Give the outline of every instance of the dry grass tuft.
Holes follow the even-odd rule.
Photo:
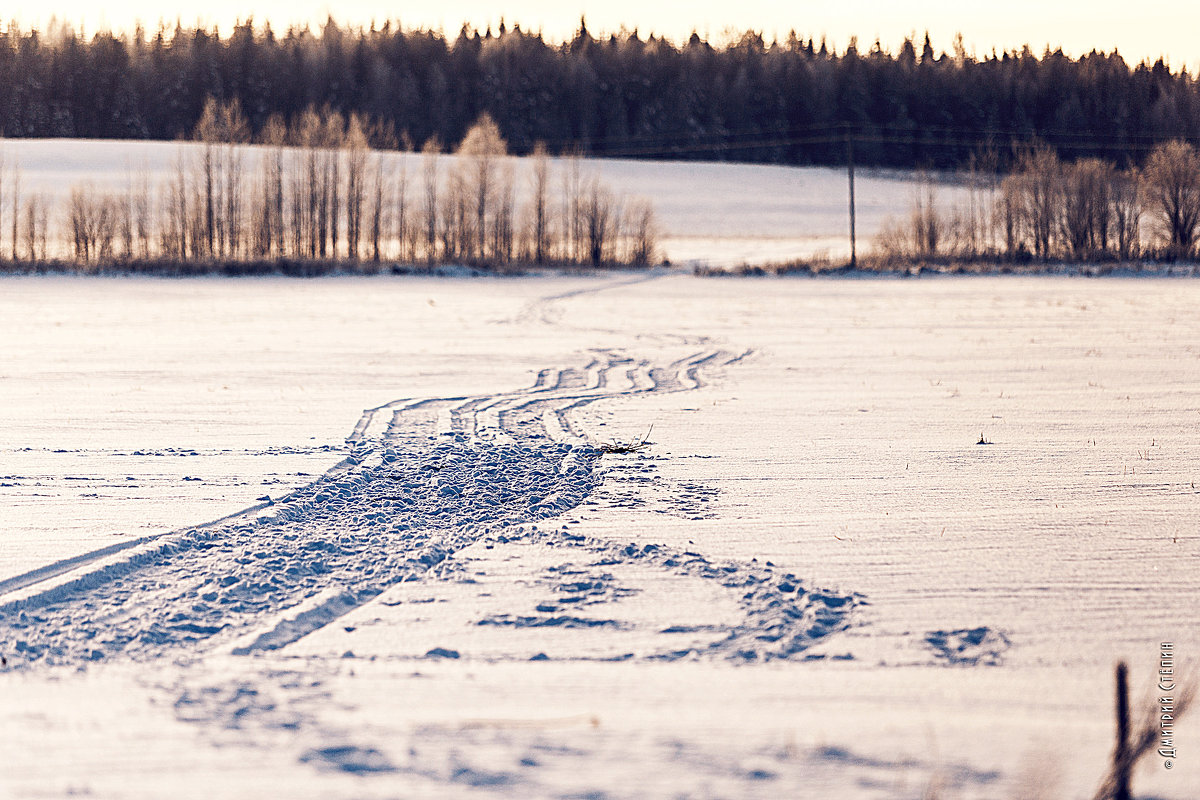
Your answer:
[[[607,443],[601,444],[599,448],[602,454],[625,454],[637,452],[649,446],[648,438],[653,429],[653,423],[643,437],[639,440],[628,442],[611,441]]]

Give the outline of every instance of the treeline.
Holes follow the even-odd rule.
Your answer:
[[[391,151],[398,145],[391,126],[362,116],[308,108],[288,125],[278,114],[269,118],[256,137],[238,103],[208,100],[193,132],[193,142],[181,147],[168,177],[155,186],[147,175],[131,172],[124,191],[101,191],[86,182],[72,187],[64,207],[57,208],[42,194],[23,193],[19,163],[5,167],[0,149],[0,258],[15,265],[59,263],[84,270],[106,267],[161,269],[188,264],[188,271],[266,271],[282,265],[309,264],[303,270],[346,268],[376,272],[384,261],[406,264],[459,264],[497,269],[514,264],[648,267],[657,257],[657,224],[649,201],[616,195],[594,175],[585,174],[579,156],[564,157],[554,171],[546,148],[539,144],[526,159],[511,159],[496,123],[486,114],[479,118],[452,152],[445,153],[437,136],[425,142],[418,160]]]
[[[982,143],[991,142],[1006,154],[1012,141],[1040,140],[1068,159],[1090,155],[1125,165],[1164,140],[1200,138],[1200,98],[1195,77],[1159,62],[1130,65],[1119,55],[1093,52],[1073,60],[1058,50],[1036,54],[1027,48],[975,57],[958,40],[950,53],[936,53],[930,41],[905,40],[898,52],[852,43],[841,52],[795,34],[771,43],[753,31],[720,48],[694,35],[681,45],[636,31],[596,37],[582,24],[572,40],[557,44],[515,25],[482,32],[465,27],[455,36],[387,24],[367,30],[343,28],[331,20],[318,32],[292,28],[282,34],[247,21],[225,37],[204,28],[163,29],[120,36],[105,32],[87,36],[63,29],[42,33],[11,27],[0,34],[0,132],[7,137],[86,137],[172,139],[187,135],[200,121],[208,96],[243,107],[250,132],[258,136],[275,114],[291,124],[310,106],[377,119],[412,141],[460,141],[480,114],[490,114],[515,153],[527,154],[542,140],[554,153],[576,148],[589,155],[743,160],[793,164],[842,164],[845,134],[853,133],[861,163],[901,167],[959,167]]]
[[[942,209],[933,181],[925,180],[915,194],[909,219],[886,225],[877,242],[878,257],[886,264],[916,260],[949,260],[1026,262],[1056,260],[1082,262],[1195,259],[1200,232],[1200,152],[1189,143],[1176,140],[1155,147],[1141,167],[1120,168],[1113,162],[1092,157],[1064,163],[1049,146],[1031,147],[1016,154],[1016,169],[1001,178],[995,171],[995,154],[977,157],[962,177],[967,186],[966,201]]]

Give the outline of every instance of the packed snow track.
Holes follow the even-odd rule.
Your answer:
[[[311,485],[216,523],[104,550],[12,579],[0,610],[0,648],[12,667],[196,656],[220,650],[240,655],[285,648],[404,583],[477,582],[455,555],[477,543],[517,553],[533,544],[552,555],[542,568],[562,579],[548,588],[554,600],[526,608],[493,609],[473,624],[514,631],[530,628],[607,629],[613,638],[565,657],[674,659],[712,657],[743,661],[799,657],[814,643],[846,628],[861,597],[807,589],[797,577],[758,563],[713,563],[697,552],[677,551],[651,543],[615,543],[574,535],[554,518],[590,500],[609,470],[652,473],[654,461],[638,453],[607,454],[572,423],[572,410],[607,398],[689,390],[744,355],[708,349],[662,364],[598,350],[578,366],[542,370],[533,385],[523,390],[486,396],[402,399],[365,412],[348,439],[352,454]],[[740,608],[740,617],[709,624],[670,624],[634,640],[622,636],[662,621],[623,619],[620,600],[641,590],[614,586],[613,567],[632,564],[707,586]],[[529,658],[501,647],[488,658]]]

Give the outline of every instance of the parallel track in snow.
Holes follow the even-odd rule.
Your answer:
[[[454,572],[453,554],[489,535],[531,536],[704,579],[744,597],[746,624],[716,636],[704,652],[738,658],[791,657],[846,625],[856,597],[804,591],[794,576],[777,576],[761,565],[713,565],[697,554],[625,547],[529,528],[579,506],[600,485],[599,451],[573,423],[572,410],[614,397],[694,390],[707,372],[736,361],[740,354],[704,349],[662,365],[604,349],[577,366],[543,370],[533,385],[517,391],[470,397],[408,398],[365,411],[348,439],[352,453],[317,481],[275,502],[208,525],[143,541],[121,552],[106,552],[49,566],[16,581],[0,599],[0,649],[12,665],[67,664],[118,658],[153,659],[173,654],[198,656],[216,649],[247,653],[281,649],[404,581],[435,580]]]

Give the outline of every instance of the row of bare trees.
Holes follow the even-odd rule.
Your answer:
[[[933,181],[921,181],[908,221],[885,226],[877,244],[884,259],[935,258],[1042,260],[1059,259],[1077,261],[1152,258],[1176,259],[1195,256],[1200,239],[1200,153],[1187,142],[1173,141],[1156,146],[1141,168],[1119,169],[1109,161],[1090,158],[1065,163],[1048,147],[1031,147],[1018,155],[1015,170],[1001,179],[987,155],[973,160],[964,178],[967,187],[966,201],[946,210],[939,208]]]
[[[430,260],[452,260],[470,263],[507,263],[514,260],[539,264],[601,264],[618,263],[643,266],[655,260],[657,231],[653,210],[647,200],[621,198],[594,176],[584,176],[580,157],[568,156],[564,161],[558,195],[550,174],[550,160],[544,144],[536,146],[531,156],[522,215],[518,218],[517,187],[513,160],[506,158],[507,146],[493,120],[485,114],[466,134],[443,181],[439,175],[442,164],[440,143],[434,138],[423,146],[422,178],[418,214],[423,225],[412,228],[413,236],[400,235],[405,254]],[[405,188],[408,176],[400,175],[397,205],[401,232],[407,235]]]
[[[647,201],[619,197],[594,176],[584,175],[581,158],[567,156],[555,170],[544,145],[523,159],[512,158],[494,120],[483,114],[452,153],[435,138],[425,143],[418,162],[388,151],[412,146],[398,141],[392,131],[357,115],[309,109],[290,126],[278,117],[270,119],[255,142],[239,105],[209,101],[194,134],[194,145],[182,147],[166,178],[156,188],[147,174],[131,175],[123,191],[102,191],[87,183],[72,187],[65,209],[54,211],[43,195],[20,197],[20,171],[0,169],[0,226],[11,220],[11,261],[67,260],[84,266],[158,261],[207,264],[292,260],[337,264],[392,261],[501,266],[516,263],[543,265],[650,265],[657,257],[657,228],[652,207]],[[51,221],[61,221],[60,235],[52,236]]]
[[[23,194],[22,189],[22,175],[19,164],[14,164],[6,171],[4,153],[0,150],[0,260],[45,260],[48,247],[49,203],[43,193]],[[10,231],[7,249],[3,246],[5,231]],[[6,220],[5,210],[10,212]]]

